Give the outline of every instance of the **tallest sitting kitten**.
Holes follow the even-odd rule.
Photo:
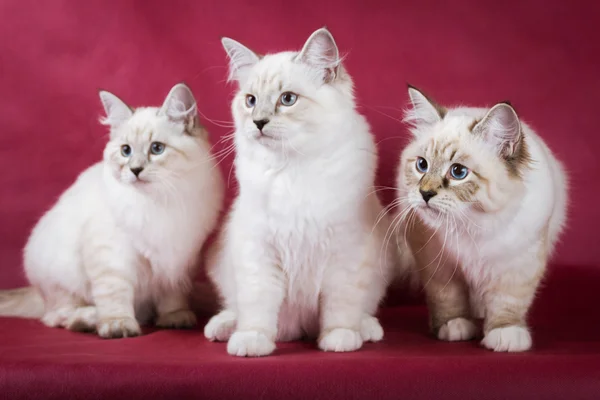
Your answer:
[[[382,244],[388,221],[375,224],[382,207],[373,189],[377,159],[376,148],[365,119],[355,110],[351,79],[343,68],[334,39],[325,28],[312,34],[300,52],[284,52],[260,57],[239,43],[225,37],[223,44],[230,58],[231,77],[239,83],[240,90],[231,103],[236,129],[234,139],[236,148],[235,169],[240,188],[220,240],[208,260],[208,273],[221,294],[223,311],[211,319],[204,329],[209,340],[229,340],[227,349],[230,354],[240,356],[262,356],[274,352],[276,340],[284,341],[320,335],[319,348],[329,351],[353,351],[361,347],[364,341],[382,339],[383,331],[374,315],[391,273],[391,258]]]

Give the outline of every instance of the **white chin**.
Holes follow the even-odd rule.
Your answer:
[[[277,141],[277,140],[271,137],[267,136],[261,136],[257,138],[256,137],[256,141],[261,144],[263,145],[270,146],[274,145]]]
[[[421,216],[426,223],[433,226],[440,218],[439,219],[440,213],[440,211],[431,207],[425,206],[417,208],[420,216]]]

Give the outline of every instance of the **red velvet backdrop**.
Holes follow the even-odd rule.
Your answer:
[[[0,5],[0,133],[3,143],[0,161],[0,214],[0,288],[23,284],[20,251],[34,222],[83,169],[100,158],[107,131],[96,122],[102,111],[96,89],[109,89],[133,105],[159,104],[173,84],[185,80],[194,92],[214,141],[228,132],[207,119],[230,120],[229,103],[234,87],[226,84],[226,57],[218,38],[230,35],[261,53],[299,48],[312,31],[326,24],[331,29],[342,52],[347,54],[346,64],[355,81],[359,107],[367,117],[380,143],[380,184],[392,186],[399,153],[409,133],[398,120],[407,101],[406,81],[418,86],[444,104],[486,105],[509,98],[520,114],[544,137],[569,170],[572,186],[569,228],[556,256],[559,264],[598,265],[600,250],[593,228],[600,220],[600,208],[594,205],[600,194],[600,186],[594,184],[600,171],[595,149],[597,142],[597,97],[600,92],[598,6],[569,5],[565,2],[527,1],[480,2],[476,1],[438,2],[324,2],[168,1],[47,1],[4,0]],[[229,173],[231,156],[220,164],[224,173]]]
[[[100,159],[107,131],[96,122],[102,111],[96,89],[108,89],[133,105],[159,105],[172,85],[183,80],[191,86],[214,142],[229,132],[209,120],[230,121],[229,103],[234,87],[225,83],[227,60],[219,42],[220,35],[233,37],[261,53],[299,48],[312,31],[326,24],[334,35],[355,82],[359,109],[366,115],[380,144],[379,184],[392,187],[399,153],[409,134],[399,120],[407,101],[406,82],[416,85],[444,104],[488,105],[509,99],[523,118],[535,128],[565,164],[571,179],[571,201],[569,227],[558,250],[555,264],[565,266],[554,281],[567,286],[550,288],[537,319],[541,327],[547,326],[545,339],[538,340],[543,355],[550,352],[557,340],[563,340],[552,358],[497,358],[486,369],[476,362],[495,356],[471,345],[448,347],[427,338],[423,311],[402,337],[393,331],[405,329],[402,321],[391,323],[387,347],[398,341],[398,350],[379,353],[373,350],[336,358],[312,350],[305,356],[283,351],[284,357],[256,361],[252,374],[264,372],[276,379],[304,376],[315,381],[333,376],[352,379],[352,386],[324,386],[349,399],[361,393],[390,397],[391,388],[425,394],[430,376],[446,389],[445,395],[457,395],[459,371],[490,385],[503,385],[519,365],[525,373],[509,379],[519,387],[485,393],[485,387],[468,389],[475,398],[505,398],[526,389],[545,390],[549,398],[566,382],[577,387],[568,398],[583,398],[592,372],[600,379],[597,357],[572,359],[562,346],[577,354],[600,353],[597,334],[600,323],[590,298],[600,290],[596,271],[600,266],[600,248],[595,230],[600,222],[598,145],[598,96],[600,92],[599,5],[594,1],[406,1],[197,1],[3,0],[0,9],[0,289],[22,285],[21,250],[34,223],[85,167]],[[165,372],[181,391],[189,386],[175,365],[195,365],[189,372],[198,382],[233,393],[264,394],[263,388],[248,380],[243,364],[226,357],[222,345],[201,344],[205,353],[191,354],[185,344],[202,342],[199,332],[187,334],[162,332],[130,341],[98,342],[93,337],[42,329],[36,321],[0,323],[0,358],[15,363],[1,367],[12,374],[4,385],[34,390],[65,381],[72,390],[114,382],[113,390],[143,391],[158,396]],[[370,368],[364,385],[377,381],[379,389],[369,392],[361,386],[360,375],[351,365]],[[310,395],[308,386],[291,385],[278,388],[280,395]],[[402,358],[412,366],[399,381],[391,364]],[[96,363],[84,381],[68,380],[80,371],[78,364]],[[129,350],[144,355],[134,371],[127,363],[136,358],[119,358]],[[465,350],[472,358],[445,357],[442,365],[436,354],[459,355]],[[225,373],[230,370],[243,388],[229,382]],[[196,365],[206,357],[220,367]],[[232,157],[220,163],[227,176]],[[573,322],[551,321],[555,318],[580,317]],[[42,349],[32,344],[55,340]],[[54,372],[45,362],[65,367]],[[91,349],[103,345],[101,354]],[[27,346],[26,357],[18,346]],[[394,192],[385,191],[386,202]],[[158,369],[150,366],[167,361]],[[294,366],[282,360],[297,360]]]

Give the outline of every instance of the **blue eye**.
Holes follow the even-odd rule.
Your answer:
[[[419,172],[424,173],[426,173],[428,170],[428,163],[424,158],[420,157],[418,157],[416,163],[416,168]]]
[[[128,145],[122,145],[121,148],[121,154],[123,157],[127,157],[131,156],[132,152],[132,150],[130,146]]]
[[[155,155],[158,155],[163,153],[165,149],[165,145],[163,143],[157,142],[152,142],[151,147],[151,153]]]
[[[460,164],[453,164],[450,168],[450,174],[453,179],[457,180],[461,180],[466,178],[469,172],[468,168]]]
[[[298,96],[294,93],[290,92],[286,92],[281,95],[280,100],[282,105],[287,106],[291,106],[296,103]]]
[[[245,101],[246,105],[248,108],[252,108],[255,106],[256,102],[256,97],[252,95],[248,94]]]

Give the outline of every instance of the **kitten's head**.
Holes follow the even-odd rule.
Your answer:
[[[206,132],[198,122],[196,101],[190,89],[184,84],[180,83],[172,88],[161,107],[143,107],[132,109],[116,96],[106,91],[100,91],[99,95],[107,115],[100,122],[110,127],[110,139],[104,150],[104,160],[117,180],[123,183],[146,189],[161,185],[170,186],[169,182],[183,176],[204,161],[208,155],[206,148]]]
[[[289,144],[290,149],[300,152],[310,151],[311,146],[317,146],[318,142],[327,139],[316,135],[319,129],[345,110],[354,108],[351,80],[342,67],[340,55],[333,37],[325,27],[314,32],[309,38],[300,52],[284,52],[260,56],[240,43],[228,38],[223,38],[222,43],[230,59],[230,79],[238,82],[239,90],[232,102],[232,110],[236,126],[237,141],[253,146],[259,146],[278,150]]]
[[[515,111],[509,103],[499,103],[487,111],[465,108],[447,109],[437,104],[413,87],[408,87],[412,108],[406,113],[405,120],[410,124],[414,139],[403,152],[399,171],[398,184],[403,203],[416,210],[428,224],[436,225],[449,220],[463,221],[471,214],[495,212],[502,209],[512,197],[518,196],[523,187],[522,175],[530,160],[521,124]]]

